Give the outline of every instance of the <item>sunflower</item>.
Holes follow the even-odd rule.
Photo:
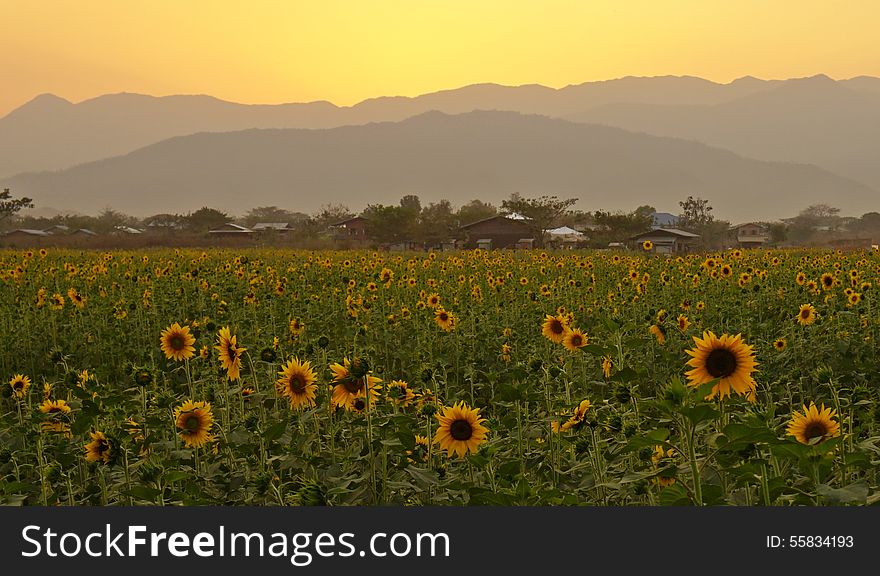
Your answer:
[[[663,445],[656,445],[652,454],[651,459],[655,469],[659,470],[659,474],[653,478],[654,482],[662,488],[676,483],[674,476],[675,472],[674,468],[669,469],[675,455],[675,450],[671,448],[665,449]]]
[[[236,381],[240,379],[241,361],[242,354],[246,349],[237,345],[237,337],[231,334],[229,327],[224,327],[219,331],[218,338],[218,344],[214,347],[218,352],[218,357],[222,366],[227,372],[228,379],[231,381]]]
[[[393,380],[389,383],[387,396],[396,405],[400,407],[408,407],[415,399],[415,394],[406,381],[400,380]]]
[[[90,433],[91,441],[85,445],[85,459],[89,462],[95,462],[110,463],[112,456],[112,451],[110,442],[103,432],[98,431]]]
[[[848,305],[852,306],[858,304],[861,300],[861,296],[859,293],[853,292],[848,296]]]
[[[564,317],[560,315],[554,316],[547,315],[542,327],[542,335],[548,339],[555,343],[562,343],[566,335],[570,331]]]
[[[787,346],[787,340],[784,338],[777,338],[773,343],[773,347],[778,351],[784,351]]]
[[[574,428],[580,427],[583,423],[586,417],[587,412],[591,406],[591,401],[587,399],[580,402],[573,415],[564,423],[560,426],[560,430],[564,432]]]
[[[652,241],[648,240],[645,240],[642,244],[642,246],[643,250],[647,251],[651,251],[653,249],[653,245]]]
[[[481,424],[486,420],[480,417],[480,408],[472,409],[463,402],[460,402],[451,407],[446,407],[435,415],[439,422],[439,426],[434,441],[439,444],[441,450],[445,450],[448,456],[456,455],[463,458],[467,453],[476,454],[480,445],[485,441],[488,429]]]
[[[456,325],[456,317],[452,314],[441,307],[435,310],[435,317],[434,319],[438,326],[448,333],[454,330]]]
[[[441,300],[439,294],[433,293],[427,296],[426,305],[433,309],[439,308]]]
[[[563,339],[562,343],[565,348],[573,352],[575,352],[588,344],[589,340],[585,333],[579,329],[572,329],[567,332]]]
[[[665,330],[660,326],[655,324],[650,326],[649,331],[657,340],[658,344],[663,345],[666,341],[666,335]]]
[[[331,408],[337,408],[341,407],[347,410],[354,410],[354,401],[359,398],[366,398],[369,391],[370,406],[374,406],[380,394],[380,387],[381,379],[365,374],[361,377],[356,377],[353,373],[352,363],[345,357],[342,364],[336,363],[330,365],[330,369],[334,375],[333,381],[337,384],[332,388],[331,399]],[[369,389],[365,386],[364,379],[366,379]],[[361,362],[356,359],[356,363]]]
[[[836,279],[834,275],[830,273],[823,273],[820,278],[820,284],[822,285],[823,289],[828,290],[832,288],[836,283]]]
[[[420,462],[425,462],[428,460],[430,453],[430,443],[427,437],[419,435],[415,435],[415,444],[413,450],[407,450],[407,456],[409,461],[413,463]]]
[[[720,338],[711,332],[704,332],[702,340],[694,335],[695,348],[685,351],[692,357],[687,364],[693,368],[687,374],[689,386],[696,387],[718,379],[707,399],[712,399],[718,394],[722,400],[729,395],[732,388],[738,394],[753,398],[756,384],[751,375],[755,370],[756,362],[752,347],[744,342],[740,335],[732,336],[724,333]]]
[[[685,332],[688,328],[690,326],[690,322],[687,316],[682,314],[678,316],[677,321],[678,327],[681,332]]]
[[[175,426],[180,430],[179,435],[187,447],[198,448],[213,440],[213,436],[210,432],[214,421],[210,403],[187,400],[181,405],[174,409]]]
[[[808,445],[815,445],[840,434],[840,427],[838,422],[834,420],[836,416],[836,411],[830,408],[825,408],[823,403],[819,409],[812,401],[809,407],[803,405],[803,413],[794,411],[787,427],[787,435],[792,436],[800,443]]]
[[[276,389],[281,396],[288,398],[292,409],[297,409],[315,406],[315,397],[317,376],[311,366],[309,361],[300,362],[298,358],[293,358],[286,363],[278,373],[280,377],[276,381]]]
[[[810,325],[814,323],[816,319],[816,311],[812,304],[804,304],[800,306],[799,312],[797,318],[798,323],[804,326]]]
[[[288,329],[292,337],[299,336],[305,330],[305,326],[298,318],[294,318],[288,321]]]
[[[17,398],[23,398],[26,394],[31,384],[29,377],[21,374],[15,374],[8,383],[12,389],[13,396]]]
[[[179,323],[174,323],[161,332],[160,345],[167,358],[179,361],[187,360],[193,357],[195,352],[194,344],[196,339],[190,334],[189,326],[180,327]]]
[[[611,377],[613,366],[613,361],[610,356],[606,355],[607,356],[603,356],[601,364],[604,377],[607,379]]]
[[[72,410],[65,400],[61,399],[57,400],[51,400],[47,399],[39,405],[39,411],[52,417],[59,416],[63,416],[69,414]]]

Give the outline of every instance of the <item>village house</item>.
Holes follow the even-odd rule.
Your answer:
[[[254,231],[246,227],[233,223],[225,223],[222,227],[213,230],[209,230],[208,234],[217,237],[249,237],[253,235]]]
[[[630,247],[634,249],[641,249],[644,242],[650,241],[653,246],[653,252],[661,254],[677,254],[690,252],[696,248],[700,241],[700,236],[696,234],[681,230],[672,228],[656,228],[629,238]]]
[[[286,234],[294,229],[286,222],[261,222],[255,224],[251,229],[257,233],[269,233]]]
[[[464,247],[469,249],[478,248],[482,249],[531,248],[534,244],[533,229],[525,220],[512,218],[501,215],[491,217],[462,226],[459,230],[464,239]]]
[[[347,240],[357,242],[368,242],[367,227],[367,219],[361,216],[356,216],[331,225],[330,228],[335,238],[339,240]]]
[[[755,223],[743,223],[729,228],[730,240],[736,246],[744,249],[751,248],[757,248],[761,247],[769,241],[769,232],[765,226]]]

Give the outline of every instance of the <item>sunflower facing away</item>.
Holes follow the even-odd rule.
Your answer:
[[[29,377],[21,374],[15,374],[9,382],[9,384],[12,389],[13,396],[17,398],[23,398],[26,394],[31,384]]]
[[[838,422],[834,420],[836,416],[836,411],[830,408],[825,408],[823,403],[819,409],[812,401],[809,407],[803,405],[803,413],[794,410],[787,428],[787,435],[793,436],[798,442],[808,445],[815,445],[840,434],[840,427]]]
[[[738,394],[753,398],[756,385],[752,375],[757,365],[752,346],[745,344],[740,335],[732,336],[724,333],[720,338],[711,332],[704,332],[702,339],[694,336],[695,348],[685,351],[692,357],[687,364],[693,368],[687,372],[689,386],[695,387],[719,379],[706,399],[712,399],[718,394],[722,400],[734,390]]]
[[[588,344],[589,340],[585,333],[579,329],[571,329],[564,337],[562,343],[565,348],[573,352],[575,352]]]
[[[213,425],[213,416],[210,403],[204,402],[195,402],[188,400],[181,405],[174,409],[175,426],[180,430],[179,435],[188,448],[199,448],[214,439],[210,431]]]
[[[542,327],[542,335],[554,343],[562,343],[569,329],[562,315],[556,316],[547,315]]]
[[[293,358],[284,365],[279,373],[280,377],[276,381],[276,388],[280,396],[286,397],[289,401],[292,409],[297,409],[315,406],[315,397],[317,377],[311,366],[309,361],[300,362],[298,358]]]
[[[187,360],[193,357],[195,352],[194,344],[196,339],[190,334],[189,326],[185,326],[181,327],[179,323],[175,323],[162,331],[160,339],[161,348],[168,359],[179,361]]]
[[[355,410],[354,402],[359,398],[366,398],[367,394],[364,378],[366,378],[369,387],[370,405],[374,406],[379,396],[381,379],[367,375],[363,377],[355,377],[352,373],[352,365],[348,358],[344,358],[343,364],[335,363],[330,365],[330,369],[333,373],[335,385],[332,390],[331,397],[331,407],[336,408],[341,407],[350,411]]]
[[[237,346],[237,337],[231,334],[229,327],[224,327],[219,331],[218,338],[218,344],[214,347],[218,352],[218,357],[222,366],[227,372],[228,379],[231,381],[236,381],[240,379],[241,361],[241,357],[246,348]]]
[[[85,459],[89,462],[94,462],[109,463],[112,456],[111,444],[103,432],[98,431],[90,433],[91,441],[85,445]]]
[[[816,319],[816,311],[812,304],[805,304],[801,305],[798,313],[797,320],[800,325],[805,326],[810,325],[814,323]]]
[[[434,441],[440,445],[441,450],[445,450],[448,456],[456,455],[462,457],[469,453],[475,454],[481,444],[485,441],[488,429],[481,424],[486,421],[480,417],[480,409],[471,409],[464,402],[460,402],[451,407],[446,407],[435,415],[439,422],[439,426]]]

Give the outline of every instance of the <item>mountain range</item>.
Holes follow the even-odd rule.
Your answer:
[[[637,205],[671,206],[692,193],[709,199],[720,217],[735,220],[785,216],[798,207],[832,198],[845,211],[869,205],[877,195],[868,187],[811,165],[754,160],[692,141],[632,133],[622,129],[512,112],[480,111],[454,115],[431,111],[402,121],[323,129],[257,129],[220,133],[202,133],[171,138],[124,155],[53,172],[27,173],[3,181],[42,204],[92,213],[109,206],[140,216],[160,212],[184,212],[208,205],[235,214],[257,205],[275,205],[310,213],[329,201],[361,207],[370,203],[395,203],[405,194],[418,194],[424,202],[445,198],[458,205],[476,197],[497,204],[514,191],[526,195],[552,194],[578,198],[585,208],[632,210]]]
[[[646,203],[673,210],[687,193],[708,197],[724,219],[765,218],[791,214],[813,201],[829,201],[856,214],[879,208],[880,166],[874,160],[880,150],[880,79],[869,76],[836,81],[822,75],[803,79],[761,80],[748,76],[724,85],[693,77],[631,77],[554,89],[536,85],[511,87],[485,83],[413,97],[382,97],[344,108],[325,102],[246,106],[202,95],[157,97],[123,93],[103,96],[75,104],[53,95],[41,95],[0,119],[0,185],[35,198],[39,206],[88,212],[108,206],[137,213],[190,209],[242,197],[309,211],[316,200],[347,202],[357,209],[367,202],[393,202],[403,193],[417,193],[427,202],[444,197],[456,202],[476,197],[496,201],[514,192],[579,196],[582,208],[628,209]],[[730,197],[761,199],[759,204],[737,212]]]

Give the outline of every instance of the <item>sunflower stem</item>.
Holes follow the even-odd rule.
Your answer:
[[[691,470],[693,478],[693,491],[697,506],[703,506],[701,479],[701,477],[697,462],[695,444],[695,426],[689,426],[687,445],[688,443],[688,453]]]

